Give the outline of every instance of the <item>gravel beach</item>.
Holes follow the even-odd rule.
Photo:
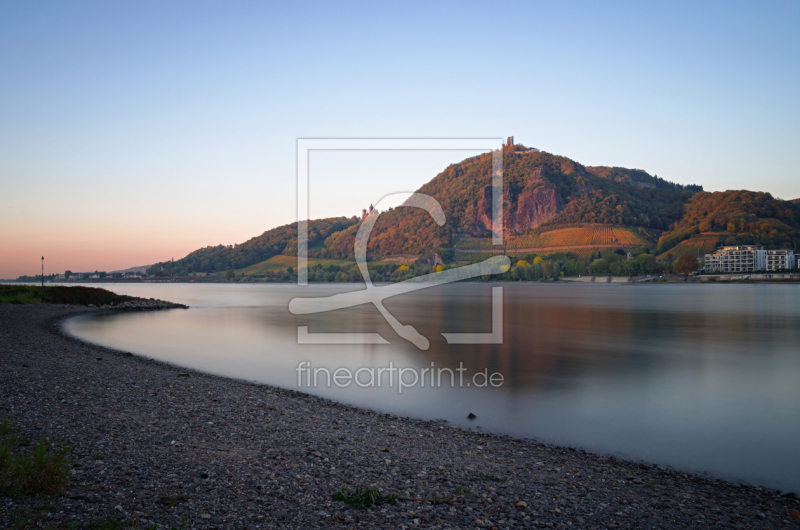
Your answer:
[[[402,418],[354,408],[296,392],[205,374],[84,343],[61,335],[58,320],[88,309],[54,305],[1,305],[0,310],[0,415],[19,423],[26,438],[73,444],[71,483],[39,524],[52,526],[65,522],[121,518],[141,527],[192,528],[603,528],[800,528],[800,502],[795,495],[731,483],[497,435],[477,433],[435,422]],[[371,485],[399,497],[397,503],[360,510],[332,499],[337,489]],[[1,498],[0,527],[10,527],[13,516],[29,504],[44,500],[32,498]]]

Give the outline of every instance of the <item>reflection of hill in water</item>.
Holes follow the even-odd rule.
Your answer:
[[[683,290],[679,293],[638,288],[592,287],[596,292],[580,290],[589,297],[583,304],[580,297],[564,296],[573,294],[567,286],[529,286],[526,290],[507,284],[505,288],[504,319],[504,343],[497,345],[453,346],[432,338],[432,349],[418,354],[440,366],[457,366],[460,360],[471,372],[488,367],[490,372],[499,371],[506,377],[506,386],[515,389],[559,387],[586,377],[613,380],[617,378],[658,376],[659,371],[685,370],[687,364],[700,369],[709,362],[709,357],[720,357],[723,353],[738,358],[758,358],[765,361],[786,351],[779,348],[753,348],[754,344],[778,344],[790,347],[800,336],[794,327],[798,317],[798,308],[788,312],[764,311],[763,305],[737,299],[732,306],[723,299],[709,304],[700,293]],[[416,313],[420,331],[431,337],[439,326],[448,331],[490,331],[491,306],[487,296],[459,297],[417,301],[416,311],[401,306],[409,316]]]

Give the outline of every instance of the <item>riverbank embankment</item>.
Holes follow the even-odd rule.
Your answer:
[[[82,312],[87,308],[41,304],[0,306],[0,414],[20,424],[26,438],[73,444],[71,483],[41,519],[42,526],[116,519],[145,528],[353,528],[798,528],[800,505],[797,496],[506,437],[463,430],[443,423],[401,418],[348,406],[296,392],[205,374],[85,343],[62,335],[57,320]],[[396,503],[361,510],[332,499],[340,487],[374,486],[399,498]],[[33,497],[0,499],[0,527],[7,527],[24,506],[38,501]]]

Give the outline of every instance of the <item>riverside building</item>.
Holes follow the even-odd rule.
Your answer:
[[[764,250],[762,246],[750,245],[748,246],[725,246],[705,256],[705,272],[742,273],[760,271],[770,271],[796,268],[796,260],[793,250]]]
[[[768,250],[766,253],[766,270],[770,271],[779,270],[792,269],[796,268],[796,257],[792,250]]]

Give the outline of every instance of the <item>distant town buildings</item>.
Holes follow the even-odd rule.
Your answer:
[[[725,246],[705,256],[705,272],[742,273],[760,271],[771,271],[797,268],[797,262],[793,250],[764,250],[763,246],[751,245],[749,246]]]

